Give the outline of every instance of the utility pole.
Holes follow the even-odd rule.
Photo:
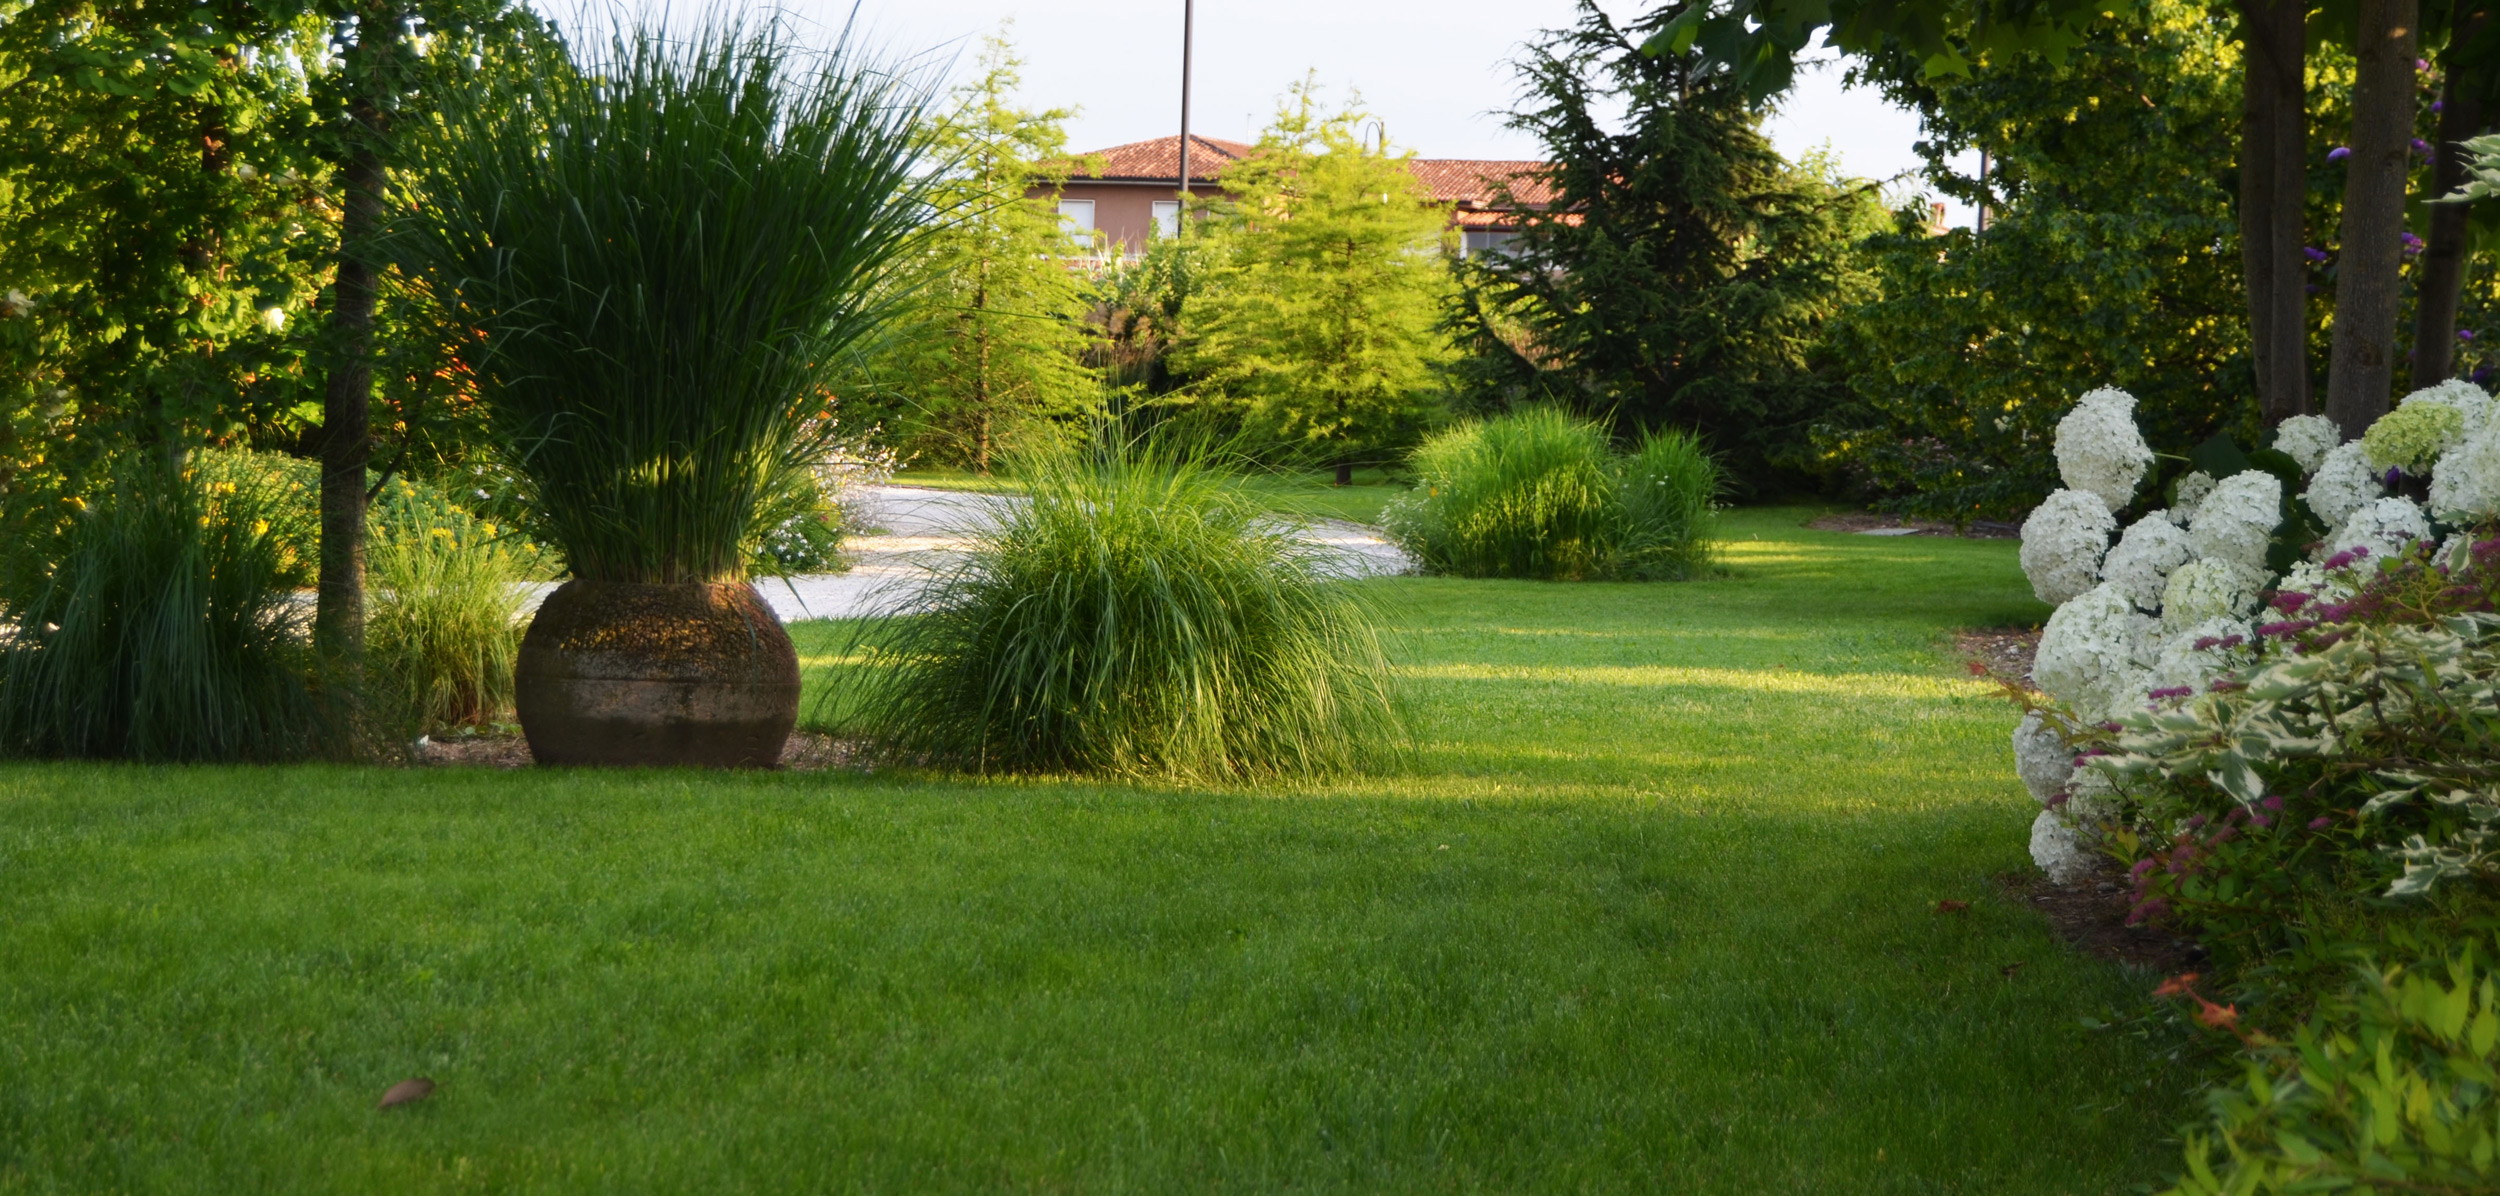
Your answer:
[[[1190,143],[1189,120],[1192,44],[1194,25],[1194,0],[1184,0],[1184,31],[1180,112],[1179,175],[1178,179],[1180,206],[1175,225],[1175,237],[1179,237],[1186,224],[1190,174]]]

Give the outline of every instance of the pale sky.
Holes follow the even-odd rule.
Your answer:
[[[1266,122],[1288,84],[1315,69],[1331,100],[1357,89],[1397,144],[1428,157],[1529,158],[1539,155],[1532,141],[1504,127],[1496,113],[1511,106],[1518,82],[1506,61],[1541,29],[1568,23],[1574,6],[1563,0],[1196,0],[1191,125],[1201,135],[1249,141]],[[1178,129],[1182,0],[857,0],[857,22],[889,48],[931,51],[954,66],[958,77],[970,70],[982,37],[1012,20],[1009,34],[1025,64],[1022,104],[1077,109],[1068,126],[1072,149],[1088,150],[1175,133]],[[1880,178],[1916,168],[1917,118],[1870,93],[1843,91],[1837,67],[1809,71],[1768,126],[1776,145],[1791,158],[1827,142],[1852,174]],[[788,13],[830,32],[854,12],[851,0],[782,0]],[[1608,10],[1625,16],[1639,5],[1605,0]]]

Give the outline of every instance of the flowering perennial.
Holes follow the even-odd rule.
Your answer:
[[[2054,450],[2061,476],[2068,488],[2100,496],[2112,513],[2124,508],[2131,500],[2154,456],[2133,421],[2134,396],[2114,388],[2102,388],[2085,394],[2057,426]]]

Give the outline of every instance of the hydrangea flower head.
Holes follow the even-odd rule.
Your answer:
[[[2169,576],[2162,599],[2164,625],[2175,628],[2190,628],[2217,620],[2239,621],[2255,611],[2265,578],[2262,572],[2229,560],[2209,557],[2183,564]]]
[[[2341,442],[2342,438],[2335,424],[2323,416],[2302,415],[2289,418],[2277,427],[2273,443],[2274,448],[2284,452],[2296,461],[2304,474],[2314,474],[2328,452]]]
[[[2213,618],[2186,627],[2175,620],[2166,621],[2166,627],[2183,628],[2165,637],[2151,677],[2163,690],[2197,692],[2230,667],[2251,658],[2253,637],[2246,623],[2232,618]]]
[[[2118,586],[2142,611],[2158,611],[2170,573],[2194,557],[2190,535],[2170,520],[2167,512],[2152,512],[2128,528],[2101,564],[2100,577]]]
[[[2476,525],[2500,513],[2500,422],[2494,420],[2440,456],[2433,467],[2428,506],[2443,521],[2457,525]]]
[[[2012,736],[2018,774],[2035,801],[2045,806],[2063,787],[2073,768],[2074,754],[2058,731],[2040,711],[2027,712]]]
[[[2020,562],[2039,599],[2052,605],[2062,603],[2094,586],[2117,521],[2100,496],[2075,490],[2060,490],[2053,493],[2025,519],[2021,534]]]
[[[2199,507],[2190,527],[2191,545],[2198,556],[2231,561],[2253,571],[2263,568],[2272,531],[2281,521],[2282,485],[2272,474],[2250,469],[2223,480]]]
[[[2436,404],[2455,408],[2465,419],[2465,434],[2470,437],[2492,422],[2493,415],[2500,407],[2487,392],[2474,382],[2461,378],[2448,380],[2410,393],[2399,403],[2399,407],[2410,404]]]
[[[2113,513],[2130,502],[2154,456],[2138,430],[2132,415],[2136,402],[2135,397],[2114,388],[2102,388],[2086,393],[2058,424],[2054,451],[2066,488],[2098,495]]]
[[[2467,418],[2455,405],[2439,402],[2408,402],[2375,421],[2361,438],[2368,464],[2378,469],[2398,469],[2417,474],[2426,473],[2439,456],[2465,439]]]
[[[2066,702],[2078,717],[2097,723],[2138,711],[2142,703],[2147,668],[2157,656],[2159,645],[2151,640],[2158,621],[2135,610],[2132,602],[2113,585],[2103,583],[2059,606],[2044,627],[2033,670],[2034,680],[2045,692]]]
[[[2352,512],[2382,496],[2385,492],[2376,471],[2370,466],[2363,441],[2348,441],[2329,451],[2310,480],[2303,500],[2327,527],[2340,527]]]
[[[2215,479],[2200,469],[2181,476],[2173,483],[2173,502],[2169,512],[2173,521],[2184,528],[2190,523],[2196,511],[2217,484]]]
[[[2328,550],[2335,555],[2366,547],[2374,560],[2398,556],[2414,542],[2430,538],[2431,528],[2422,510],[2408,499],[2389,497],[2377,500],[2353,512],[2328,543]]]

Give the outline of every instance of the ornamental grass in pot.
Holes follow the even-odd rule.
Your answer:
[[[828,367],[887,319],[898,294],[885,280],[928,216],[922,192],[926,86],[844,45],[821,55],[796,48],[779,29],[715,20],[688,37],[637,27],[590,55],[550,42],[488,68],[474,85],[445,99],[440,124],[412,147],[408,205],[391,234],[391,255],[443,322],[447,341],[476,377],[493,436],[525,489],[536,538],[562,553],[569,576],[534,617],[518,656],[515,703],[534,755],[541,763],[773,766],[795,721],[800,679],[791,641],[747,579],[748,549],[770,517],[765,500],[828,450]]]

